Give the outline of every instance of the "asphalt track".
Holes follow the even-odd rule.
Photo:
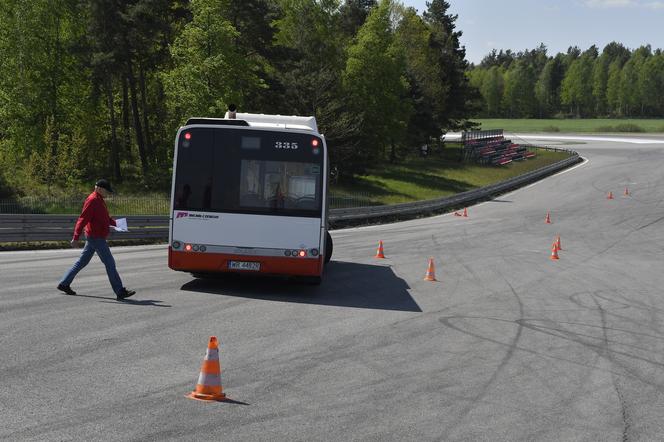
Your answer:
[[[139,291],[131,301],[117,302],[112,295],[101,264],[96,257],[72,285],[79,296],[65,296],[54,289],[59,278],[78,256],[75,250],[0,253],[0,440],[372,440],[586,440],[623,441],[664,439],[664,180],[664,143],[643,144],[592,140],[573,146],[587,161],[575,168],[469,209],[469,219],[447,215],[393,224],[334,231],[335,254],[320,288],[275,280],[202,281],[167,269],[164,246],[117,248],[113,250],[126,285]],[[208,337],[216,334],[221,342],[222,384],[232,403],[205,403],[184,398],[195,386]],[[437,282],[423,281],[428,257],[435,258]],[[559,233],[562,244],[559,261],[550,260],[550,244]],[[373,259],[378,240],[384,240],[386,260]],[[547,211],[551,212],[552,224],[543,223]],[[632,196],[622,197],[626,185]],[[610,190],[616,199],[605,199]]]

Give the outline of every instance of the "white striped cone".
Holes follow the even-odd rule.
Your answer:
[[[199,376],[195,390],[186,396],[193,399],[218,401],[226,399],[221,383],[221,369],[219,361],[219,354],[217,338],[211,336],[204,360],[202,364]]]

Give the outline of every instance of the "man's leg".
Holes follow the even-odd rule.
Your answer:
[[[86,243],[79,258],[76,262],[65,274],[59,284],[66,287],[70,286],[73,280],[79,271],[83,269],[90,261],[95,251],[89,241],[86,241]]]
[[[93,238],[95,239],[90,240],[98,255],[105,266],[109,280],[113,290],[116,295],[122,292],[123,287],[121,279],[116,269],[115,261],[112,255],[109,247],[105,239]]]

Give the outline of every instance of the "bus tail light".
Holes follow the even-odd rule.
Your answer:
[[[306,255],[306,251],[304,250],[300,250],[298,254],[300,258],[301,257],[305,257]]]
[[[185,251],[189,252],[192,251],[192,245],[190,244],[186,244],[184,248],[185,250]]]
[[[178,241],[176,240],[172,242],[172,247],[175,249],[179,249],[181,245],[182,244]]]
[[[185,140],[190,140],[191,138],[191,134],[190,132],[186,132],[184,135]]]
[[[315,257],[318,256],[319,252],[319,250],[314,248],[310,250],[311,255]]]

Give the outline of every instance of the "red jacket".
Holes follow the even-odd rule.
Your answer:
[[[83,208],[75,227],[73,239],[78,240],[85,226],[85,231],[86,237],[99,238],[106,238],[109,233],[109,225],[116,225],[115,220],[111,218],[103,198],[98,192],[94,191],[87,197],[84,203]]]

